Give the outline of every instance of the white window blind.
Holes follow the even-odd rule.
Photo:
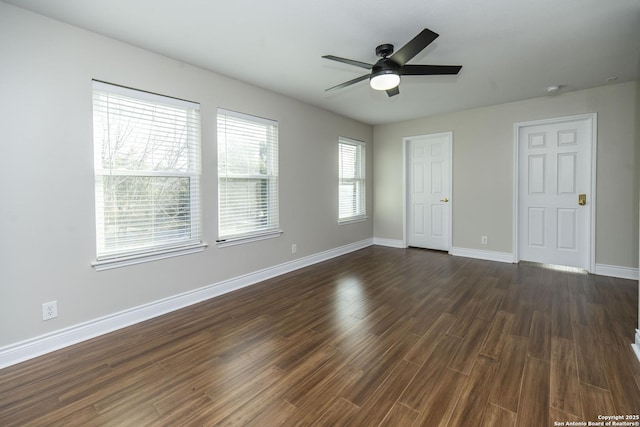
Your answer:
[[[200,195],[200,119],[199,104],[95,81],[93,81],[94,166],[95,174],[97,261],[142,255],[201,244]]]
[[[218,129],[218,214],[219,240],[258,236],[279,231],[278,194],[278,122],[226,110],[218,109],[217,121]]]
[[[350,221],[365,218],[366,214],[366,188],[365,173],[366,169],[365,152],[365,144],[362,142],[340,137],[339,142],[339,221]]]

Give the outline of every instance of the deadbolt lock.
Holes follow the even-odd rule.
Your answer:
[[[586,194],[579,194],[578,199],[578,204],[582,206],[586,205]]]

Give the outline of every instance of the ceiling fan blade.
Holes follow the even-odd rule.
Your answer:
[[[406,65],[400,68],[400,75],[452,75],[458,74],[462,66],[444,65]]]
[[[327,89],[324,91],[328,91],[336,89],[340,89],[346,87],[364,80],[369,79],[370,76],[371,75],[367,74],[351,80]]]
[[[387,95],[390,97],[397,95],[401,92],[399,92],[399,87],[397,86],[394,88],[390,89],[386,91]]]
[[[390,58],[391,60],[400,66],[404,66],[407,62],[419,53],[439,36],[438,34],[428,29],[425,29],[399,50],[394,53]]]
[[[374,65],[354,60],[338,57],[331,55],[324,55],[326,56],[322,56],[322,58],[344,63],[355,66],[367,69],[371,69]]]

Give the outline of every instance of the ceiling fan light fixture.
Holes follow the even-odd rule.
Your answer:
[[[400,76],[395,70],[387,69],[383,69],[371,75],[370,81],[370,85],[373,89],[383,91],[389,90],[394,88],[398,86],[400,82]]]

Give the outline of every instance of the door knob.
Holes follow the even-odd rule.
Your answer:
[[[586,205],[586,194],[579,194],[578,199],[578,204],[582,206]]]
[[[447,202],[450,200],[447,198],[443,198],[445,199],[440,199],[441,202]]]

